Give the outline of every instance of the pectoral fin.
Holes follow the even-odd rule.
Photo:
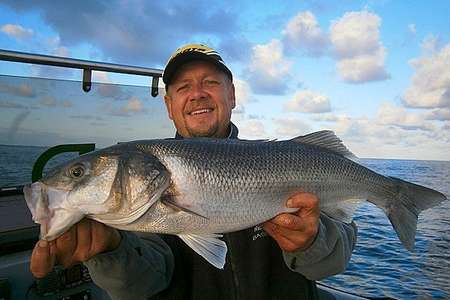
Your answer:
[[[174,209],[186,212],[200,217],[205,219],[209,219],[208,218],[192,210],[185,207],[179,205],[175,202],[170,199],[171,198],[166,197],[162,199],[160,201]]]
[[[179,237],[190,247],[196,252],[210,263],[217,268],[222,269],[224,268],[226,255],[227,251],[227,246],[225,242],[219,239],[222,235],[216,234],[205,234],[201,235],[193,234],[180,234]]]

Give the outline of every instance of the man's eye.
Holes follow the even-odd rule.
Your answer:
[[[208,86],[211,86],[220,84],[220,82],[215,80],[205,80],[205,84]]]
[[[177,88],[178,93],[180,91],[186,90],[188,87],[188,85],[183,85]]]

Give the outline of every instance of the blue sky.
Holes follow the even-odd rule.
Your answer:
[[[243,138],[271,138],[284,139],[322,129],[332,129],[356,155],[362,157],[450,160],[450,40],[448,32],[450,25],[450,1],[260,1],[180,1],[88,1],[3,1],[0,5],[0,48],[5,49],[157,68],[162,68],[170,54],[182,44],[194,42],[205,43],[217,49],[234,73],[238,105],[233,116]],[[136,120],[145,128],[145,118],[148,113],[144,92],[137,96],[123,96],[121,107],[114,108],[109,103],[99,107],[104,111],[107,106],[111,116]],[[76,71],[46,69],[11,63],[1,63],[2,74],[79,79],[81,74]],[[0,97],[1,110],[28,119],[17,131],[49,127],[41,120],[40,125],[30,123],[37,110],[13,104]],[[75,98],[68,102],[41,100],[36,96],[34,108],[60,103],[58,109],[72,119],[94,119],[95,109],[89,116],[76,105],[69,105]],[[131,135],[112,126],[101,131],[99,122],[92,122],[91,127],[100,130],[89,139],[121,132],[120,139],[145,138],[145,129]],[[101,73],[94,78],[104,81],[130,84],[145,84],[147,79],[125,77]],[[52,143],[52,135],[64,135],[57,132],[46,132],[42,129],[40,134],[46,134],[48,143]],[[82,140],[85,131],[71,133]],[[9,129],[0,123],[0,135]],[[8,143],[7,139],[0,137],[0,142]],[[3,88],[4,93],[12,88]]]

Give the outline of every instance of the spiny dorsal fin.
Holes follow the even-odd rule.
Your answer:
[[[336,136],[334,132],[329,130],[320,131],[308,134],[304,136],[300,136],[292,139],[291,141],[299,143],[307,144],[312,145],[323,148],[346,157],[351,158],[357,158],[354,154],[350,152],[340,139]]]

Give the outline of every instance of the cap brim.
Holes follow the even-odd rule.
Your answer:
[[[207,55],[203,53],[195,52],[190,52],[192,53],[187,52],[180,55],[172,59],[168,64],[164,70],[163,75],[163,81],[166,85],[166,86],[170,84],[177,70],[184,64],[191,61],[197,60],[201,60],[205,61],[210,62],[216,66],[221,70],[232,80],[232,74],[230,70],[222,63],[215,58]]]

